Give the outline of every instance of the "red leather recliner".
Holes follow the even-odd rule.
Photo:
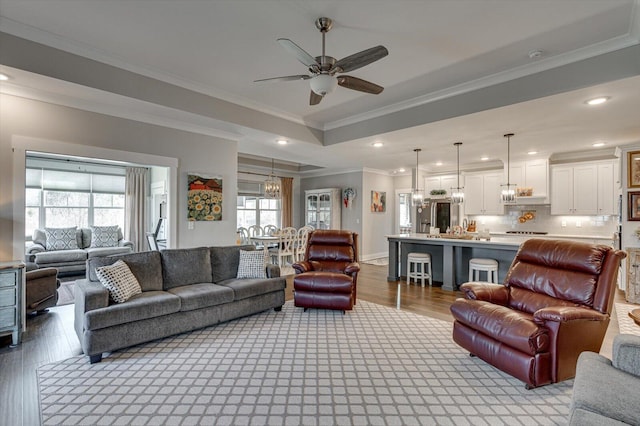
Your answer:
[[[453,340],[474,355],[526,383],[527,388],[558,382],[574,377],[578,355],[584,351],[599,352],[609,322],[619,265],[626,253],[608,246],[569,241],[530,239],[521,245],[503,284],[470,282],[461,285],[467,299],[457,299],[450,308],[454,318]]]
[[[360,269],[358,262],[357,233],[343,230],[315,230],[310,233],[304,259],[305,260],[292,265],[296,272],[294,279],[294,303],[296,307],[310,308],[316,308],[342,310],[352,310],[356,302],[356,293],[357,275]]]

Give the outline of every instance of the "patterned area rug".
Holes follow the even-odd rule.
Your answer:
[[[623,303],[615,303],[615,307],[617,314],[618,321],[621,334],[631,334],[640,335],[640,326],[635,323],[628,315],[631,310],[640,308],[640,305]]]
[[[359,301],[353,312],[343,313],[335,311],[296,308],[288,301],[280,314],[271,311],[112,353],[99,364],[90,365],[87,357],[77,357],[38,368],[38,383],[43,425],[171,424],[262,425],[270,424],[319,425],[537,425],[566,424],[573,380],[528,391],[521,382],[495,369],[477,358],[472,358],[451,340],[452,323]]]

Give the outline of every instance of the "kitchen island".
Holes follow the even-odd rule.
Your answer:
[[[491,258],[497,260],[499,264],[498,281],[502,282],[513,260],[520,245],[526,238],[493,238],[489,241],[453,238],[435,238],[428,234],[413,233],[407,234],[388,235],[389,253],[388,281],[396,281],[407,275],[407,254],[411,252],[429,253],[431,256],[433,280],[443,282],[443,289],[452,291],[457,290],[460,285],[468,280],[468,264],[470,258]]]

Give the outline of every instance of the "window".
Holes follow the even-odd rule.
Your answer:
[[[237,203],[237,226],[247,228],[253,225],[258,225],[262,227],[270,224],[280,228],[280,201],[277,199],[270,199],[257,196],[249,196],[239,195]]]
[[[125,176],[123,167],[80,165],[75,164],[73,168],[83,169],[81,171],[69,170],[61,170],[56,168],[69,168],[69,161],[61,165],[59,161],[46,160],[27,157],[25,200],[25,233],[28,240],[36,228],[53,227],[81,227],[117,225],[124,229]],[[92,171],[92,167],[101,171]]]

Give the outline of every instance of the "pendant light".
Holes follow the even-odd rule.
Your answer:
[[[463,203],[464,199],[464,188],[460,186],[460,147],[462,144],[462,142],[457,142],[453,144],[457,149],[457,187],[451,189],[451,200],[453,204],[459,204]]]
[[[512,204],[516,202],[516,184],[510,183],[510,138],[515,135],[513,133],[509,133],[504,135],[507,139],[507,145],[508,149],[507,156],[507,183],[500,186],[502,187],[501,198],[502,202],[506,204]]]
[[[416,152],[416,171],[415,186],[412,190],[412,206],[422,206],[424,199],[424,192],[419,187],[419,164],[418,157],[421,150],[420,148],[417,148],[413,150]]]
[[[268,177],[264,183],[264,193],[267,198],[280,198],[281,190],[280,179],[275,176],[274,171],[274,160],[272,157],[272,162],[271,173]]]

